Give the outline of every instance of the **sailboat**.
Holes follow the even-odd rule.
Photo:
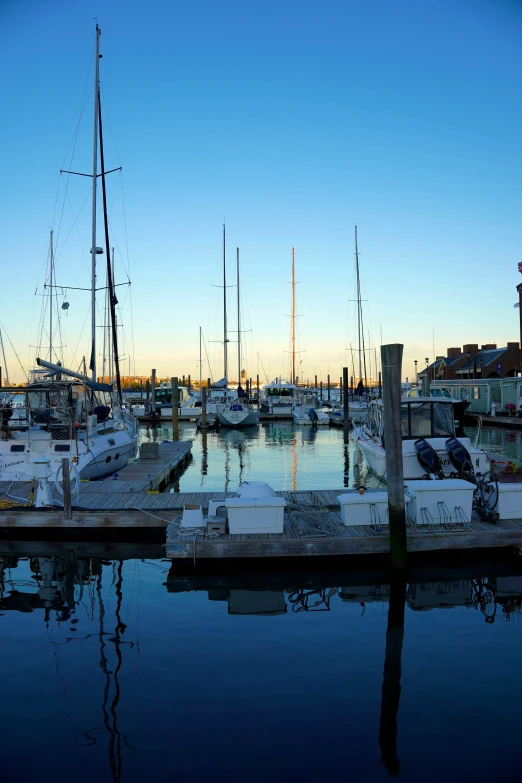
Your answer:
[[[240,310],[240,288],[239,265],[239,248],[236,248],[237,300],[238,364],[238,382],[237,399],[218,407],[218,418],[221,426],[230,427],[241,427],[256,426],[259,422],[259,411],[252,407],[248,402],[248,396],[245,391],[241,388],[240,382],[241,374],[241,333]],[[226,301],[225,303],[225,331],[224,335],[225,355],[225,379],[227,374],[226,348],[227,344],[226,321]],[[225,290],[225,301],[226,299],[226,281],[224,278]]]
[[[9,391],[18,399],[24,399],[25,417],[14,423],[3,413],[0,422],[0,480],[31,480],[35,476],[36,464],[45,464],[48,478],[56,479],[61,469],[63,457],[68,457],[71,471],[79,478],[88,479],[106,476],[121,468],[135,457],[138,440],[136,419],[123,407],[119,363],[116,318],[116,297],[110,259],[110,254],[99,76],[99,50],[100,28],[96,24],[95,59],[93,166],[91,269],[91,341],[90,378],[87,373],[84,360],[83,374],[63,366],[59,360],[53,362],[52,330],[52,306],[50,310],[50,343],[49,360],[38,357],[36,363],[41,370],[33,370],[34,381],[23,387],[10,387]],[[96,237],[97,180],[99,176],[102,184],[104,227],[109,299],[112,329],[112,353],[116,377],[116,392],[111,385],[98,382],[96,371],[96,256],[105,253],[97,244]],[[51,251],[50,291],[52,296],[53,284],[53,260]],[[98,155],[100,160],[100,173],[98,173]]]

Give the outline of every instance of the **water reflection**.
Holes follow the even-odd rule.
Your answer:
[[[155,747],[155,732],[164,738],[164,749],[195,710],[206,728],[207,709],[215,733],[220,731],[215,719],[232,699],[228,722],[238,708],[238,692],[255,690],[257,681],[274,694],[275,704],[266,706],[273,721],[281,693],[301,711],[310,699],[310,710],[318,709],[310,693],[321,693],[321,700],[334,698],[326,689],[325,672],[333,665],[336,688],[343,672],[352,686],[342,694],[340,709],[353,710],[355,704],[367,704],[358,720],[371,720],[360,764],[369,766],[356,779],[377,779],[374,764],[382,764],[388,776],[402,776],[410,735],[404,725],[412,711],[411,701],[406,710],[400,700],[415,698],[412,690],[401,692],[401,677],[412,675],[418,657],[413,653],[403,660],[403,649],[414,650],[415,622],[430,630],[424,618],[455,617],[448,643],[452,648],[461,622],[463,637],[470,632],[470,623],[492,639],[499,626],[519,618],[522,605],[522,573],[518,566],[496,565],[471,566],[465,571],[418,569],[409,573],[407,579],[391,579],[389,573],[347,570],[322,573],[237,573],[180,575],[173,564],[161,559],[161,548],[128,544],[116,558],[114,545],[82,544],[79,552],[70,545],[31,544],[29,557],[23,544],[8,543],[10,554],[0,559],[0,619],[4,676],[8,684],[16,655],[42,668],[12,686],[21,703],[29,699],[37,678],[56,680],[68,729],[60,732],[59,713],[45,743],[69,762],[79,758],[88,768],[91,753],[97,770],[89,779],[117,781],[140,779],[135,767]],[[226,679],[215,704],[207,691],[232,657],[230,679]],[[381,689],[378,707],[367,697],[365,679],[372,672]],[[238,713],[247,724],[257,712],[247,697]],[[340,633],[352,617],[356,628],[349,645]],[[180,779],[201,779],[198,774],[182,769]],[[225,724],[221,741],[225,740],[233,724]],[[229,439],[231,451],[244,440]],[[398,710],[405,712],[398,732]],[[287,742],[286,753],[296,753]],[[250,671],[248,655],[255,660]]]

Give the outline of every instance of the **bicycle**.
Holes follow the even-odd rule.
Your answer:
[[[483,474],[476,474],[470,462],[464,463],[458,477],[475,485],[473,497],[473,509],[482,521],[492,524],[497,524],[500,515],[495,510],[498,504],[499,495],[498,480],[495,474],[489,471]]]

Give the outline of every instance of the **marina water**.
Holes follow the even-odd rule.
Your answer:
[[[522,685],[520,673],[522,575],[491,565],[474,566],[465,572],[421,573],[406,585],[398,586],[366,573],[221,575],[180,578],[154,547],[121,545],[121,558],[104,556],[76,558],[58,543],[53,556],[36,555],[50,545],[25,544],[30,556],[14,555],[1,559],[0,664],[4,677],[1,715],[3,780],[25,781],[42,777],[56,781],[238,781],[387,780],[393,776],[405,781],[518,780]],[[388,604],[395,588],[395,613],[404,611],[404,628],[389,628]]]

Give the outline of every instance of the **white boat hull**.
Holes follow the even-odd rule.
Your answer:
[[[235,405],[231,408],[226,408],[217,413],[220,425],[224,427],[245,427],[254,426],[259,423],[259,411],[240,405]]]

